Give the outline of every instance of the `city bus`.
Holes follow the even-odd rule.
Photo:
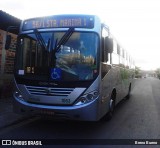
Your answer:
[[[17,40],[17,47],[16,52],[14,73],[15,89],[13,96],[14,98],[13,105],[14,112],[26,115],[39,115],[52,117],[55,119],[66,119],[88,121],[108,120],[112,117],[115,107],[122,99],[131,97],[130,96],[134,74],[134,62],[132,58],[122,47],[113,36],[110,32],[109,27],[101,21],[99,17],[95,15],[75,15],[57,15],[27,19],[22,21]]]

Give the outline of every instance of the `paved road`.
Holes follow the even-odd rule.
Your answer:
[[[65,139],[160,139],[160,80],[153,78],[146,78],[142,79],[137,79],[135,86],[132,91],[131,96],[129,100],[122,101],[116,108],[114,115],[111,121],[107,122],[90,122],[62,121],[58,121],[44,120],[37,118],[31,118],[30,120],[26,120],[17,124],[10,126],[0,130],[0,137],[10,139],[21,138],[38,139],[36,138],[44,139],[42,138],[53,139],[58,139],[56,138]]]

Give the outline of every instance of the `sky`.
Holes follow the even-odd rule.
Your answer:
[[[136,66],[137,66],[144,70],[155,70],[156,68],[160,68],[160,0],[31,0],[0,0],[0,9],[18,18],[23,19],[31,18],[41,16],[53,15],[58,14],[91,14],[98,15],[110,28],[111,32],[123,47],[125,49],[128,51],[135,61]]]

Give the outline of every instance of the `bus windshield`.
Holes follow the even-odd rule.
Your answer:
[[[15,71],[17,75],[24,78],[36,80],[53,81],[70,81],[93,80],[98,74],[98,65],[97,60],[99,44],[99,39],[97,34],[93,32],[77,32],[73,31],[65,32],[60,31],[58,32],[40,32],[36,31],[33,33],[20,35],[19,39],[16,60],[16,69]]]

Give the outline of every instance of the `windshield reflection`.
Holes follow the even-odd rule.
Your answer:
[[[29,77],[33,79],[43,80],[47,80],[49,79],[55,81],[55,80],[60,81],[91,80],[95,78],[98,72],[97,56],[98,46],[99,46],[98,39],[98,35],[94,33],[76,32],[72,32],[69,37],[65,38],[66,32],[48,32],[46,33],[35,33],[40,35],[31,34],[23,35],[20,40],[21,40],[19,48],[17,52],[18,55],[16,60],[17,64],[16,69],[18,75],[24,77]],[[24,70],[24,75],[19,74],[19,70]],[[40,40],[38,36],[41,36]],[[54,48],[58,46],[58,48]]]

